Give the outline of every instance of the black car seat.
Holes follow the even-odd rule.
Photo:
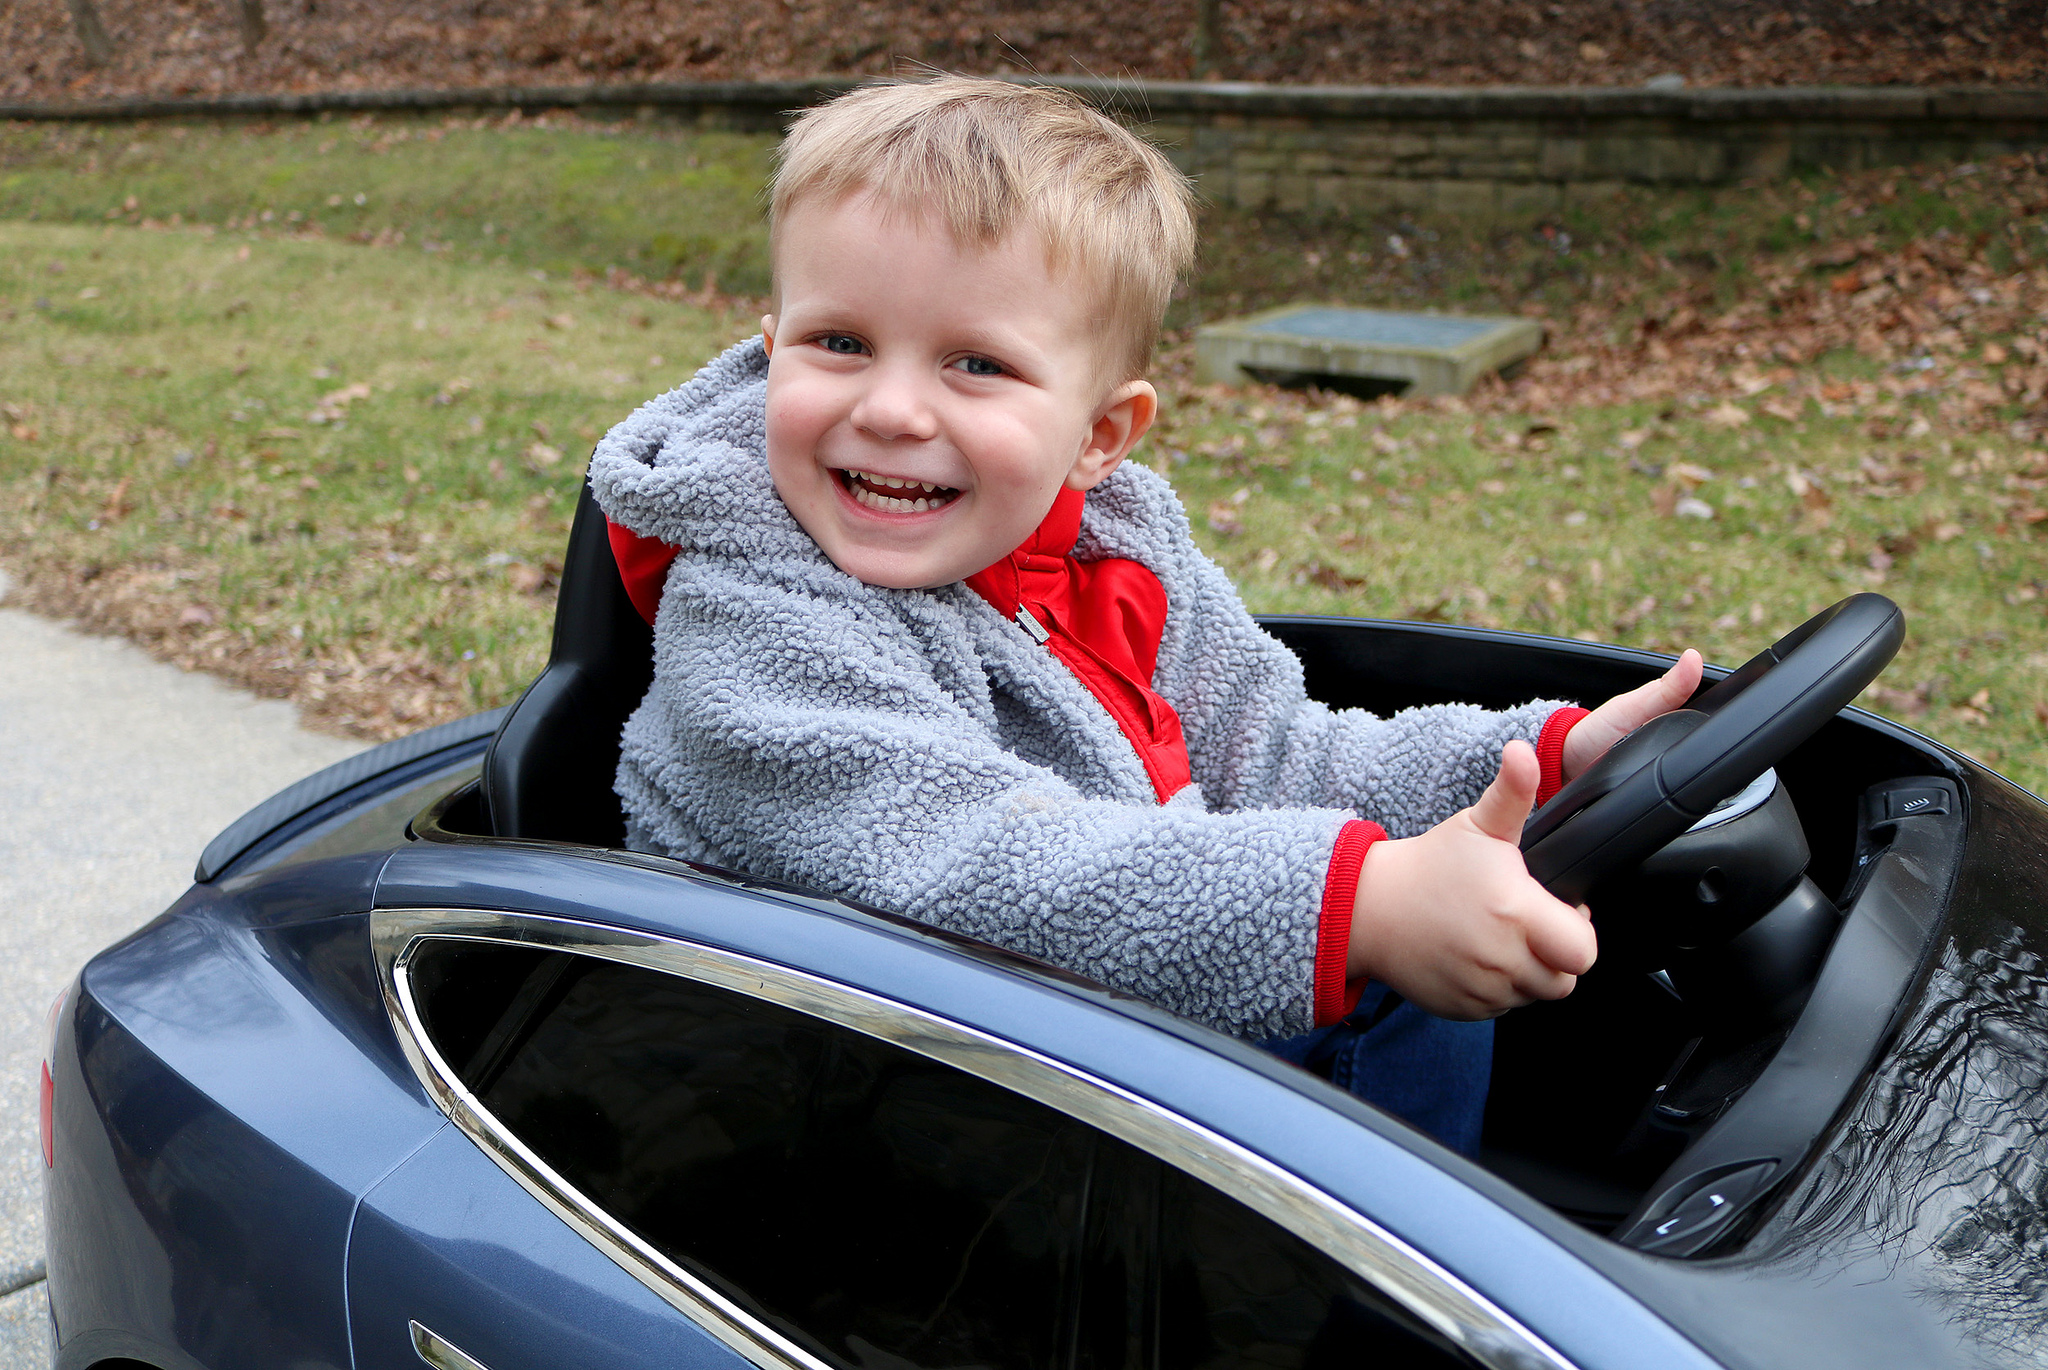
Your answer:
[[[576,508],[562,570],[549,661],[503,720],[486,754],[481,786],[491,831],[498,837],[539,839],[618,847],[624,842],[624,816],[613,786],[623,722],[644,697],[652,677],[652,632],[628,598],[610,547],[606,521],[586,481]]]

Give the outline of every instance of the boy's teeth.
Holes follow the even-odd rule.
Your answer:
[[[887,477],[848,469],[845,474],[850,492],[858,503],[881,512],[918,513],[939,507],[947,503],[955,492],[948,488],[931,483]],[[877,488],[896,490],[917,491],[931,498],[919,497],[907,498],[881,494]]]
[[[856,483],[852,488],[852,495],[859,504],[883,512],[921,513],[945,503],[944,499],[908,499],[882,495]]]
[[[848,471],[849,477],[856,481],[864,481],[877,486],[894,489],[914,488],[930,493],[941,488],[931,483],[914,481],[876,475],[855,471]]]

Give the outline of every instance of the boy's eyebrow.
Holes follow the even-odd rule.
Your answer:
[[[999,326],[971,325],[952,334],[953,345],[962,349],[1035,363],[1044,360],[1044,348],[1014,331]],[[804,307],[795,315],[795,323],[806,332],[824,329],[842,328],[850,332],[867,333],[867,329],[862,328],[858,310],[828,302],[817,302]],[[791,316],[785,313],[783,320],[787,323]]]

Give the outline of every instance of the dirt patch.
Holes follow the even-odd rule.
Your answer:
[[[736,0],[719,6],[652,0],[594,6],[583,0],[269,0],[269,36],[246,56],[228,6],[191,0],[96,0],[116,53],[109,67],[92,70],[59,0],[27,0],[0,9],[0,49],[14,58],[0,77],[0,98],[37,100],[369,88],[753,79],[885,73],[912,63],[972,72],[1022,71],[1181,80],[1193,75],[1194,0],[1157,0],[1136,8],[1077,0],[1002,0],[966,6],[786,0]],[[1821,0],[1788,9],[1774,0],[1520,3],[1516,0],[1234,0],[1222,7],[1222,37],[1213,75],[1222,79],[1372,85],[1636,85],[1658,77],[1709,86],[1951,84],[2038,85],[2048,81],[2048,33],[2038,4],[1996,0]]]
[[[215,625],[219,612],[178,592],[171,577],[160,569],[128,566],[78,569],[17,557],[9,560],[13,583],[4,602],[137,643],[157,659],[224,678],[263,697],[289,700],[299,708],[305,726],[343,736],[381,742],[464,716],[475,710],[459,675],[419,655],[388,647],[331,660],[314,658],[275,643],[260,643]]]

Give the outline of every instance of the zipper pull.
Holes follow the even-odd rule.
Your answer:
[[[1029,609],[1020,603],[1015,620],[1038,645],[1044,645],[1049,641],[1050,633]]]

